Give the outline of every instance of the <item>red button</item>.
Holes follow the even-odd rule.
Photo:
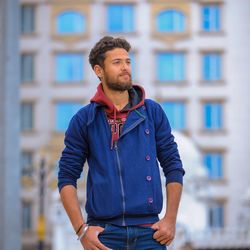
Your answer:
[[[150,197],[148,198],[148,202],[152,204],[153,203],[153,199],[154,198]]]
[[[151,181],[152,177],[150,176],[148,176],[146,177],[147,181]]]
[[[147,162],[148,161],[150,160],[150,156],[148,154],[146,157]]]
[[[148,135],[150,133],[149,129],[145,129],[145,133]]]

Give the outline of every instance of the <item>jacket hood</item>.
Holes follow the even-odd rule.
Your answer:
[[[102,84],[100,83],[97,88],[97,91],[93,98],[89,101],[94,102],[100,104],[105,107],[105,111],[109,114],[114,114],[114,113],[118,114],[124,112],[129,112],[143,105],[144,105],[145,96],[145,92],[143,88],[141,86],[137,85],[133,85],[131,89],[127,91],[129,92],[129,102],[122,110],[118,111],[114,105],[108,98],[105,94],[103,90]]]

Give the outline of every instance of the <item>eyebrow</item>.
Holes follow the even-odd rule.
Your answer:
[[[111,60],[112,62],[115,61],[121,61],[122,60],[131,61],[131,59],[129,57],[125,59],[117,58]]]

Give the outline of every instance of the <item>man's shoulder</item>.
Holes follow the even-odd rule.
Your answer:
[[[160,107],[161,107],[159,103],[152,99],[145,99],[145,104],[147,108],[156,108],[156,109]]]
[[[88,123],[93,120],[95,112],[95,110],[98,105],[98,104],[91,102],[81,108],[76,114],[75,116],[79,119],[80,119],[81,122]]]

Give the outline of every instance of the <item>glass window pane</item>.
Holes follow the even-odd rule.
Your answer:
[[[110,4],[109,4],[107,8],[107,28],[109,32],[130,32],[134,31],[134,6],[129,4],[128,5]]]
[[[222,120],[223,113],[222,108],[223,108],[221,103],[208,103],[204,104],[204,128],[207,129],[221,129],[223,126],[223,122],[222,124],[223,118]]]
[[[185,17],[183,13],[175,10],[169,10],[161,12],[157,15],[156,21],[157,27],[157,31],[162,32],[183,32],[185,29]]]
[[[33,103],[22,103],[21,106],[21,130],[32,130],[33,128]]]
[[[221,9],[219,5],[213,5],[209,4],[211,5],[204,5],[202,8],[202,29],[207,32],[217,32],[221,30]]]
[[[77,113],[78,110],[84,106],[80,103],[68,102],[60,102],[56,104],[56,122],[55,127],[57,131],[62,132],[66,131],[67,128],[71,119],[75,113]]]
[[[32,54],[24,54],[22,55],[21,56],[21,82],[30,82],[34,81],[34,55]]]
[[[217,153],[211,152],[213,153],[208,153],[204,154],[203,158],[204,164],[207,169],[209,176],[212,179],[218,179],[223,177],[223,157],[221,153]]]
[[[211,203],[208,208],[208,226],[212,228],[220,228],[224,227],[224,205],[220,203],[218,203],[214,202],[216,203]]]
[[[217,53],[208,53],[203,55],[203,79],[207,81],[216,81],[221,80],[221,54]]]
[[[22,205],[22,230],[24,231],[31,230],[32,228],[32,203],[30,202],[23,202]]]
[[[132,77],[133,80],[136,79],[137,75],[136,77],[136,58],[135,53],[131,52],[130,51],[129,56],[131,60],[131,63]]]
[[[84,32],[85,28],[85,17],[81,14],[74,11],[66,11],[68,12],[64,12],[57,16],[57,32],[60,33],[67,34],[76,33],[80,33]]]
[[[172,129],[181,130],[185,129],[186,127],[186,118],[185,103],[183,102],[165,102],[161,104],[169,120]]]
[[[157,70],[157,80],[162,81],[183,81],[185,77],[185,60],[184,53],[174,53],[170,52],[168,53],[158,53],[156,57],[157,63],[156,62]]]
[[[84,63],[83,59],[84,59],[82,54],[61,53],[57,55],[56,56],[56,80],[61,83],[66,82],[82,81],[84,78]]]
[[[21,33],[32,33],[34,32],[35,22],[35,9],[34,5],[25,5],[21,6]]]
[[[22,152],[21,155],[21,170],[22,176],[27,176],[31,177],[32,176],[33,168],[33,154],[30,152]]]

